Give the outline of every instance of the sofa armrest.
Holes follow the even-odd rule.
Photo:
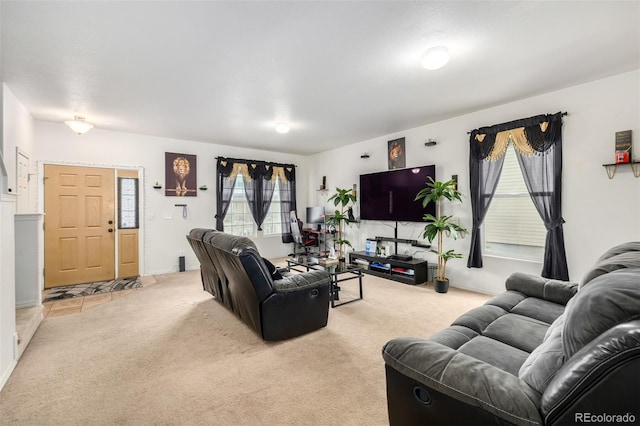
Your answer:
[[[542,423],[538,409],[541,399],[541,395],[518,377],[498,368],[435,342],[417,338],[396,338],[387,343],[383,349],[383,357],[387,365],[404,375],[440,393],[514,424],[535,425]]]
[[[597,337],[564,363],[545,390],[541,402],[541,412],[545,419],[545,424],[574,424],[576,413],[584,412],[601,413],[605,412],[618,413],[632,413],[637,419],[640,415],[637,378],[640,374],[640,318],[635,320],[616,325]]]
[[[537,298],[564,305],[575,295],[578,289],[578,284],[572,282],[549,279],[534,275],[517,272],[507,278],[505,285],[507,290],[518,291],[528,296]]]
[[[321,287],[330,285],[330,275],[328,272],[319,270],[314,270],[306,272],[287,276],[280,280],[273,281],[274,291],[282,293],[296,291],[304,289]]]

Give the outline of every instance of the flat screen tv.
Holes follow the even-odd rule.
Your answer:
[[[422,207],[422,200],[414,201],[417,194],[425,185],[429,177],[435,180],[435,165],[425,166],[360,175],[360,219],[366,220],[422,222],[424,214],[429,213],[435,216],[435,205],[431,202],[426,209]]]

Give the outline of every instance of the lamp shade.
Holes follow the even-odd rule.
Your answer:
[[[65,120],[65,124],[69,126],[75,133],[79,134],[83,134],[87,132],[95,126],[85,121],[85,117],[81,116],[74,116],[74,120],[66,121]]]

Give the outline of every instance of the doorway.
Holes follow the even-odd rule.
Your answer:
[[[115,238],[114,169],[108,169],[53,165],[44,165],[45,255],[45,288],[99,281],[112,280],[115,276]]]
[[[44,166],[44,203],[45,219],[44,232],[45,264],[44,289],[61,286],[116,279],[117,270],[127,276],[137,276],[139,272],[138,255],[138,229],[132,230],[118,229],[117,218],[116,176],[126,175],[137,178],[138,170],[119,170],[104,168],[58,165],[48,165]]]

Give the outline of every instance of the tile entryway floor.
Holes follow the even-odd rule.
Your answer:
[[[110,301],[127,295],[137,289],[129,289],[115,292],[100,294],[53,301],[43,303],[43,318],[49,318],[62,316],[84,312],[102,304],[110,302]],[[43,298],[47,296],[43,293]]]
[[[42,313],[44,319],[57,317],[85,312],[96,307],[132,293],[138,288],[130,289],[81,297],[51,301],[42,304],[43,308]],[[155,283],[153,276],[143,276],[141,279],[143,287]],[[44,300],[51,290],[43,290],[42,297]]]

